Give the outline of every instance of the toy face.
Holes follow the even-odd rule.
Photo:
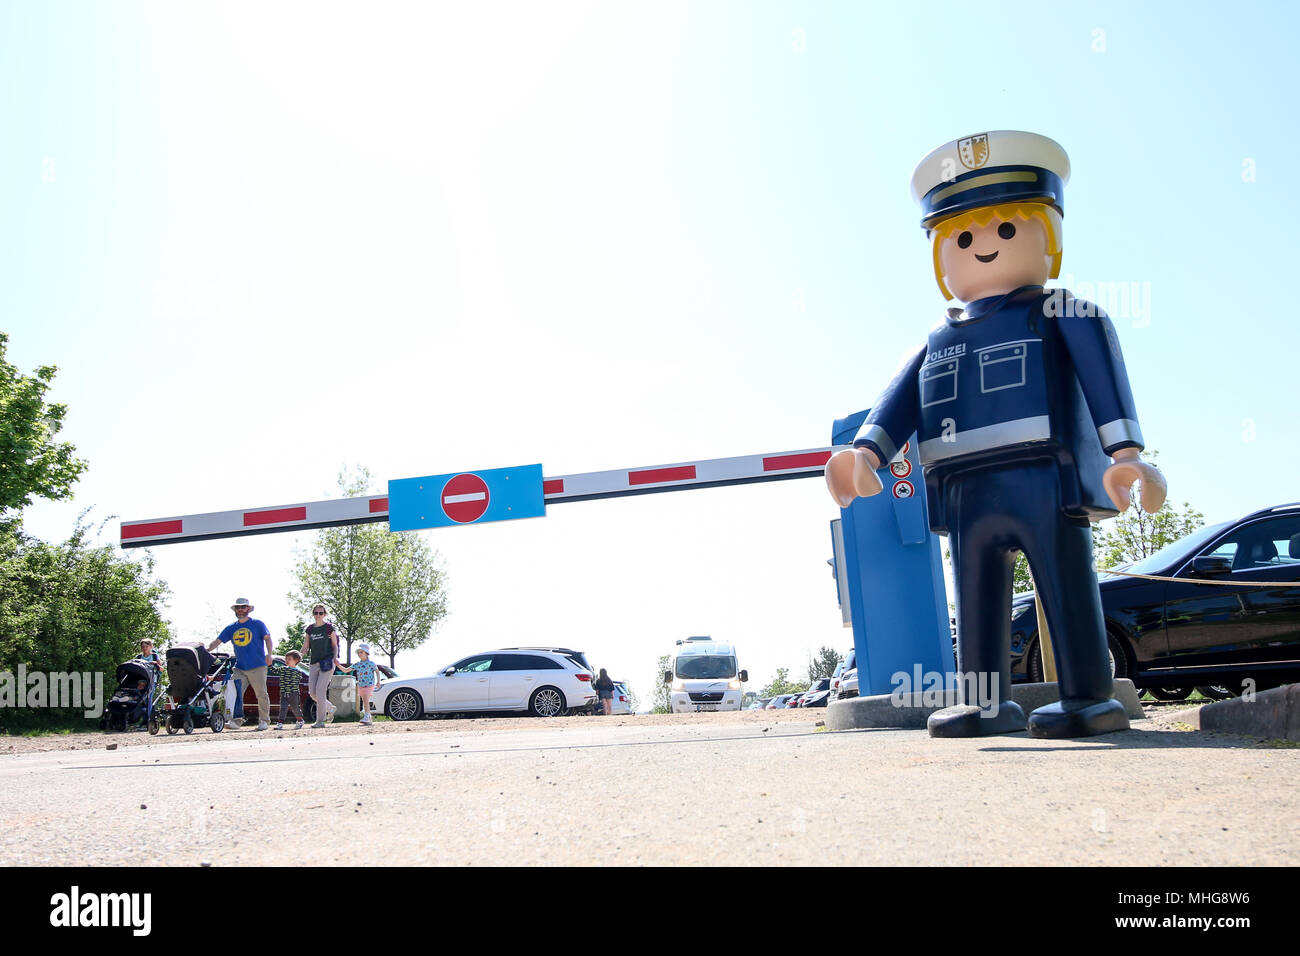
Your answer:
[[[982,227],[972,224],[943,240],[940,249],[940,260],[948,288],[957,299],[967,303],[990,296],[1003,294],[1025,285],[1043,285],[1050,275],[1052,259],[1048,252],[1048,236],[1042,223],[1036,219],[1027,220],[1017,217],[1012,221],[994,220]]]

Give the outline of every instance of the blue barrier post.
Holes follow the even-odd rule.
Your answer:
[[[880,472],[884,490],[874,497],[857,499],[841,513],[849,602],[859,676],[859,694],[865,696],[891,693],[896,685],[891,676],[904,671],[913,682],[915,669],[946,676],[956,672],[939,540],[929,529],[924,485],[914,436],[901,456]],[[869,410],[835,421],[832,439],[834,445],[850,444]]]

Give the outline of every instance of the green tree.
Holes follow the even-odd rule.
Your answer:
[[[651,712],[655,714],[665,714],[671,712],[671,686],[663,680],[664,674],[671,670],[671,659],[668,654],[658,657],[651,698]]]
[[[171,633],[161,611],[170,594],[166,583],[155,576],[152,556],[146,551],[140,557],[126,558],[117,547],[92,543],[95,530],[86,525],[84,512],[67,541],[51,545],[24,534],[16,521],[0,523],[0,671],[15,672],[20,663],[30,672],[66,673],[103,672],[105,698],[111,694],[117,664],[138,654],[140,639],[150,638],[160,650],[170,641]],[[84,709],[34,711],[0,707],[0,730],[45,726],[85,726]]]
[[[45,404],[45,394],[57,371],[54,366],[40,366],[32,377],[22,374],[4,358],[9,336],[0,332],[0,513],[29,506],[33,495],[55,500],[71,497],[71,487],[86,466],[86,461],[74,457],[75,447],[70,443],[54,441],[62,426],[67,407],[61,404]]]
[[[1136,505],[1106,523],[1093,526],[1095,563],[1099,570],[1111,568],[1147,557],[1204,525],[1204,515],[1185,502],[1179,510],[1166,503],[1155,514],[1148,514]]]
[[[376,646],[388,655],[390,666],[395,667],[395,658],[400,651],[413,649],[424,643],[447,614],[447,597],[445,589],[445,574],[436,551],[417,533],[390,533],[376,582],[378,597],[374,616],[368,631]]]
[[[305,554],[299,554],[295,566],[296,587],[288,597],[297,612],[305,617],[315,603],[324,603],[341,631],[346,664],[351,662],[353,643],[371,638],[381,599],[379,578],[385,565],[392,533],[383,525],[366,524],[324,529],[317,532],[315,541]],[[342,495],[349,497],[369,494],[372,478],[368,470],[361,467],[354,476],[343,470],[337,479]]]
[[[300,617],[286,626],[286,635],[275,645],[274,653],[283,656],[291,650],[300,652],[304,641],[304,632],[308,625],[307,621]]]
[[[816,655],[809,661],[808,676],[810,685],[823,678],[830,677],[843,659],[841,654],[833,648],[822,646]]]
[[[779,667],[776,671],[776,675],[772,681],[758,692],[760,698],[769,698],[785,694],[802,693],[808,689],[811,682],[797,682],[789,680],[789,668]]]

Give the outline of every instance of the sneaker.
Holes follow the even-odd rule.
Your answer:
[[[328,709],[323,719],[327,723],[332,723],[335,711],[337,708],[331,703],[327,703]]]
[[[242,727],[244,723],[244,717],[235,717],[230,723],[235,727]]]
[[[299,730],[303,729],[304,723],[302,720],[298,720],[294,729]]]
[[[282,731],[284,728],[283,723],[277,723],[274,728],[278,731]]]
[[[362,717],[360,722],[365,725],[369,725],[373,723],[373,719],[371,714],[367,713]]]
[[[312,725],[312,728],[320,729],[325,727],[325,723],[322,721],[318,721]]]
[[[269,725],[264,721],[262,721],[256,726],[256,731],[264,731],[268,729]]]

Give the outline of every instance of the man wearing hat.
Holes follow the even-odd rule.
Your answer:
[[[253,687],[258,703],[258,731],[267,730],[270,704],[267,686],[267,671],[273,660],[273,645],[269,630],[262,621],[249,617],[254,607],[247,598],[240,597],[230,606],[237,618],[236,622],[227,626],[209,646],[209,650],[216,650],[220,644],[230,642],[234,644],[236,665],[234,672],[235,678]]]
[[[1124,707],[1113,699],[1110,663],[1092,554],[1090,522],[1128,508],[1130,485],[1140,479],[1142,508],[1154,513],[1165,500],[1165,483],[1158,470],[1138,458],[1144,445],[1117,335],[1104,311],[1043,284],[1060,273],[1063,188],[1070,171],[1067,155],[1053,139],[1027,132],[992,131],[952,141],[921,160],[911,182],[931,245],[934,273],[944,298],[966,302],[966,308],[951,308],[885,390],[860,428],[852,450],[837,453],[825,468],[829,488],[841,507],[883,488],[877,473],[916,434],[932,531],[949,536],[956,590],[959,673],[997,675],[997,682],[959,681],[966,687],[996,687],[998,696],[936,711],[928,720],[931,736],[980,736],[1028,729],[1031,737],[1081,737],[1128,728]],[[1052,636],[1062,699],[1028,716],[1011,700],[1009,671],[1012,570],[1017,551],[1026,553]]]

